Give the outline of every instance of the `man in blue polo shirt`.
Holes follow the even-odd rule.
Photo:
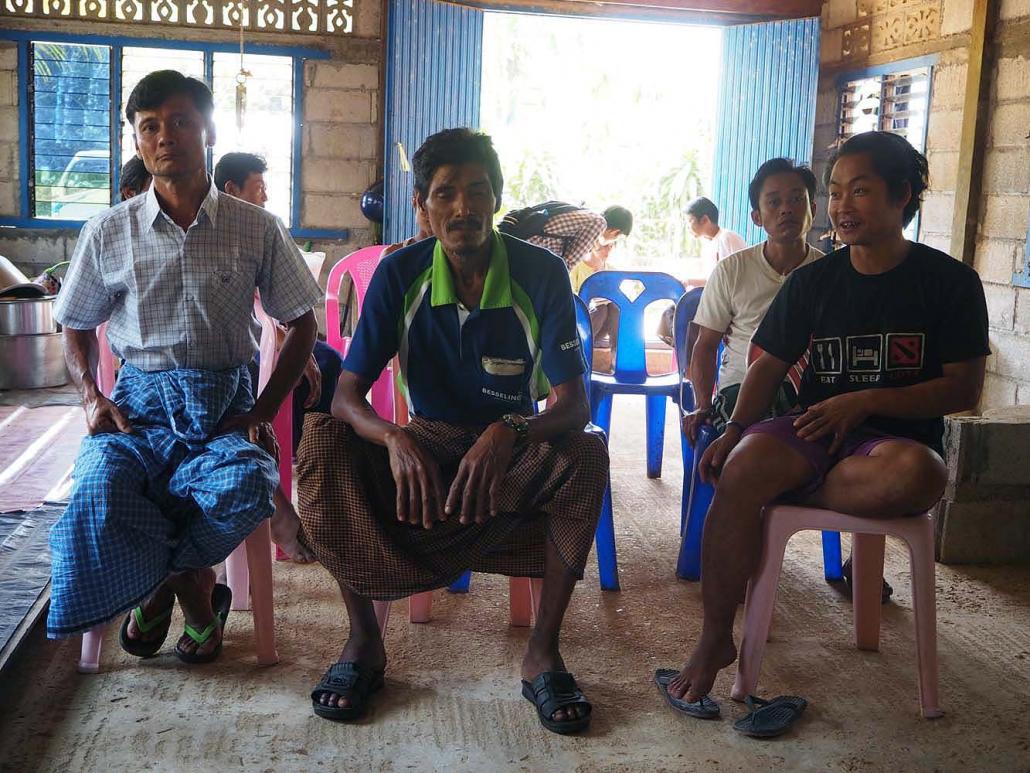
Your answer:
[[[350,633],[340,657],[311,693],[315,714],[339,721],[362,717],[370,693],[382,686],[386,655],[371,601],[396,599],[449,584],[467,570],[543,578],[539,614],[522,663],[522,694],[535,705],[542,726],[557,733],[577,732],[589,725],[590,707],[559,654],[559,631],[569,599],[590,551],[607,476],[608,458],[602,439],[582,431],[589,418],[571,288],[564,263],[552,253],[492,230],[492,217],[499,209],[503,182],[499,162],[488,135],[452,128],[429,137],[413,158],[416,203],[436,235],[385,257],[372,279],[333,403],[333,416],[309,413],[297,459],[302,495],[300,511],[305,541],[340,585],[350,620]],[[392,356],[399,355],[399,377],[414,416],[404,428],[377,417],[364,397]],[[534,403],[553,388],[556,400],[548,410],[533,416]]]

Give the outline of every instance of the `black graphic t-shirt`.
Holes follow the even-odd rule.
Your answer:
[[[989,355],[987,310],[982,283],[973,268],[923,244],[913,243],[909,255],[897,267],[878,275],[863,275],[852,267],[848,246],[793,272],[778,293],[753,338],[762,349],[787,362],[794,362],[810,347],[810,360],[801,384],[799,402],[804,408],[836,395],[865,389],[907,387],[942,376],[942,365]],[[915,439],[941,452],[943,418],[907,419],[873,416],[866,421],[868,427],[888,434]]]

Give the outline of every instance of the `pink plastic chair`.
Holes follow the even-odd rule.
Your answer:
[[[922,715],[928,719],[942,716],[938,703],[938,667],[936,641],[934,531],[932,514],[881,520],[851,516],[832,511],[794,506],[776,506],[765,509],[763,524],[763,550],[759,565],[748,586],[738,667],[731,697],[742,701],[755,690],[770,628],[776,591],[786,544],[794,533],[804,530],[852,532],[853,605],[857,649],[876,651],[879,647],[881,597],[885,536],[890,535],[903,540],[909,547]]]
[[[351,337],[344,337],[341,332],[340,286],[345,275],[351,275],[354,295],[359,313],[372,276],[380,260],[385,245],[375,245],[357,250],[338,261],[329,273],[326,292],[326,336],[328,345],[345,357]],[[370,402],[373,408],[380,417],[390,421],[394,421],[393,376],[392,366],[388,366],[372,386]]]
[[[226,560],[227,582],[233,592],[233,610],[253,608],[256,652],[258,665],[273,665],[279,662],[275,641],[272,574],[272,546],[269,522],[267,518]],[[287,449],[280,454],[281,485],[289,498],[292,479],[291,455],[292,443],[292,412],[290,401],[285,400],[273,424],[281,449]],[[104,632],[108,624],[101,624],[83,634],[77,670],[81,673],[97,673]],[[114,386],[114,358],[106,337],[106,322],[97,329],[99,348],[97,380],[102,393],[109,396]],[[276,357],[274,321],[262,314],[261,363],[259,381],[259,390],[266,384],[274,366]]]

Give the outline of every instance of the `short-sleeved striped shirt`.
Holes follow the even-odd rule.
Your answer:
[[[260,328],[253,315],[254,290],[259,288],[264,309],[274,318],[290,322],[317,305],[322,293],[280,220],[263,209],[217,191],[212,183],[192,225],[184,232],[161,208],[153,188],[94,217],[84,225],[54,311],[59,323],[72,329],[89,330],[108,320],[107,337],[115,353],[140,370],[152,371],[182,368],[221,370],[249,363],[257,352]]]
[[[561,260],[548,251],[495,231],[491,259],[478,308],[466,309],[458,299],[447,257],[437,239],[429,238],[385,257],[373,275],[343,368],[373,382],[394,354],[399,354],[401,381],[414,415],[464,425],[487,424],[510,412],[532,413],[533,401],[546,394],[550,384],[559,384],[582,376],[584,364],[575,321],[575,308],[568,274]]]

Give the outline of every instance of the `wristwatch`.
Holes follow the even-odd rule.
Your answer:
[[[514,413],[509,413],[501,416],[501,422],[506,426],[510,428],[516,432],[517,440],[519,441],[523,440],[527,437],[529,429],[529,423],[526,417],[520,414]]]

